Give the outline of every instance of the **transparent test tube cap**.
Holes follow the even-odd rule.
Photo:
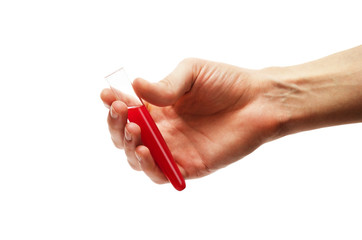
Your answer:
[[[143,104],[139,97],[135,93],[133,88],[132,83],[128,77],[124,68],[122,67],[105,77],[106,80],[109,84],[111,89],[117,100],[119,100],[125,103],[129,107],[135,107],[142,106]]]

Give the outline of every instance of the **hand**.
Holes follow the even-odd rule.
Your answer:
[[[185,178],[195,178],[204,176],[220,168],[224,167],[248,154],[265,142],[278,136],[279,124],[283,116],[275,111],[275,107],[269,103],[264,95],[271,85],[267,75],[260,71],[242,69],[234,66],[197,59],[186,59],[180,63],[174,71],[159,83],[150,83],[142,79],[135,79],[133,84],[135,90],[141,98],[145,100],[146,106],[159,128],[181,172]],[[143,170],[155,183],[164,183],[168,181],[153,160],[148,149],[141,144],[140,129],[135,123],[127,123],[127,105],[123,102],[116,100],[110,89],[106,89],[101,92],[101,97],[105,105],[111,106],[108,118],[108,123],[112,139],[116,147],[124,149],[129,163],[136,170]]]
[[[140,97],[144,99],[147,107],[165,139],[184,177],[189,178],[201,177],[238,160],[250,153],[265,142],[293,133],[329,126],[362,121],[362,45],[312,62],[294,66],[280,68],[276,67],[259,70],[248,70],[225,64],[196,59],[187,59],[181,62],[173,72],[159,83],[150,83],[142,79],[135,79],[134,88]],[[101,95],[103,102],[111,107],[108,122],[113,142],[119,148],[124,148],[130,165],[137,170],[143,170],[155,183],[164,183],[168,181],[153,160],[147,148],[142,145],[139,127],[133,123],[127,123],[127,105],[115,99],[110,89],[104,89]]]

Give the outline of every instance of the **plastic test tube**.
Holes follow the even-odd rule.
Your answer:
[[[117,100],[123,101],[128,107],[128,120],[137,124],[141,129],[141,138],[142,142],[149,150],[153,158],[158,166],[174,187],[176,189],[180,191],[186,187],[185,181],[177,165],[174,160],[170,151],[165,141],[150,114],[140,98],[135,93],[133,89],[132,83],[128,78],[123,67],[121,68],[106,77],[107,80]]]

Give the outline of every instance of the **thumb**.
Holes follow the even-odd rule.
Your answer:
[[[176,101],[192,88],[192,86],[198,75],[202,66],[203,61],[198,59],[190,58],[184,60],[180,62],[174,70],[166,77],[162,80],[156,83],[151,83],[141,78],[138,78],[133,81],[133,85],[134,89],[138,96],[150,103],[154,105],[161,106],[166,106],[174,104]]]

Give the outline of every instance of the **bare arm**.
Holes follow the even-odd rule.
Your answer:
[[[272,84],[275,85],[264,96],[274,103],[283,112],[285,117],[282,122],[281,127],[281,134],[286,135],[301,131],[342,124],[362,122],[362,45],[318,60],[299,65],[283,68],[270,68],[262,70],[269,73],[273,76]]]

